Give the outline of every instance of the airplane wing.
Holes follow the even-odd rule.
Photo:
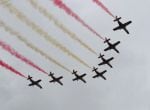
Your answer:
[[[63,78],[63,77],[62,76],[57,79],[59,80]]]
[[[50,83],[55,82],[60,83],[58,84],[63,85],[63,83],[59,81],[52,79],[54,80],[49,81]]]
[[[114,59],[113,57],[107,60],[109,62]]]
[[[96,74],[98,75],[93,76],[93,78],[96,78],[100,76],[101,75]]]
[[[129,21],[124,24],[126,26],[132,23],[132,21]]]
[[[106,70],[105,70],[101,72],[96,74],[97,75],[93,76],[93,78],[100,77],[101,76],[102,78],[103,74],[104,74],[108,71]]]
[[[59,81],[57,82],[61,85],[63,85],[63,83]]]
[[[129,33],[129,32],[125,27],[124,30],[128,35]]]
[[[78,80],[77,76],[76,78],[72,79],[73,81]]]
[[[116,46],[121,43],[120,42],[120,41],[117,42],[113,44]]]
[[[82,77],[87,76],[85,75],[87,74],[83,74],[83,75],[80,76]]]
[[[109,48],[104,49],[104,51],[107,51],[111,49],[111,48],[107,47]],[[115,48],[112,48],[113,49],[118,53],[120,52]]]
[[[83,78],[83,77],[87,75],[85,74],[81,75],[82,78],[81,79],[85,84],[86,82]]]
[[[115,31],[121,29],[121,27],[119,26],[113,29]]]
[[[112,68],[112,65],[109,63],[107,63],[108,66]]]
[[[105,69],[102,73],[102,75],[108,71],[106,70]]]
[[[42,86],[38,84],[37,85],[41,90],[42,88]]]
[[[113,57],[107,60],[108,63],[106,63],[108,66],[112,68],[112,66],[109,62],[114,59]]]
[[[80,79],[85,83],[87,82],[83,79]]]
[[[52,79],[54,80],[48,81],[50,82],[53,83],[51,82],[56,82],[56,80]]]
[[[98,64],[100,66],[105,64],[105,62],[102,62]]]
[[[104,79],[105,80],[107,79],[102,75],[96,75],[94,76],[93,77],[93,78],[97,78],[100,77]]]
[[[132,21],[129,21],[124,24],[125,28],[123,28],[126,33],[129,34],[129,32],[126,28],[126,26],[132,23]]]
[[[110,50],[112,48],[108,47],[103,50],[105,51]]]
[[[105,80],[107,79],[103,76],[100,76]]]
[[[114,49],[118,54],[119,52],[115,47]]]
[[[101,77],[105,80],[107,79],[103,76],[107,71],[108,70],[104,70],[102,73]]]
[[[74,78],[73,81],[79,80],[79,79],[79,78]],[[81,81],[83,81],[85,83],[87,82],[83,79],[80,79]]]
[[[73,81],[79,80],[79,79],[79,78],[74,78]],[[83,79],[80,79],[81,81],[83,81],[85,83],[87,82]]]
[[[27,86],[33,86],[35,84],[32,83]]]
[[[36,83],[42,82],[41,81],[41,80],[37,80]]]

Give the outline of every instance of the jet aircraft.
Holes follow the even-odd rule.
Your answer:
[[[105,80],[107,79],[104,77],[104,73],[108,72],[106,71],[108,70],[101,71],[103,72],[98,72],[98,68],[93,67],[92,73],[93,72],[97,73],[95,74],[97,75],[93,76],[93,78],[97,78],[100,77],[104,79]]]
[[[78,76],[77,71],[73,70],[72,74],[74,74],[76,78],[73,79],[73,81],[74,81],[78,80],[76,81],[80,80],[84,82],[85,83],[87,82],[82,78],[87,75],[85,74],[79,75]]]
[[[114,59],[114,57],[108,58],[110,59],[106,59],[105,60],[104,55],[100,54],[101,55],[97,58],[101,58],[102,62],[98,64],[99,66],[107,64],[110,68],[113,68],[111,64],[110,65],[110,61]]]
[[[116,46],[120,44],[120,41],[118,41],[115,43],[114,44],[110,43],[110,39],[105,38],[104,44],[105,43],[109,44],[108,45],[108,47],[103,50],[105,51],[112,50],[112,48],[115,52],[119,53],[119,52],[116,48]]]
[[[31,83],[27,86],[34,86],[34,85],[40,88],[41,90],[42,88],[42,86],[38,83],[42,81],[41,79],[40,79],[36,81],[35,82],[29,74],[27,80],[30,80]]]
[[[118,26],[113,29],[114,31],[123,29],[128,35],[129,33],[130,32],[126,29],[126,25],[127,26],[133,22],[131,21],[129,21],[125,23],[123,23],[120,21],[121,17],[117,17],[116,15],[116,20],[115,18],[114,22],[118,22],[119,26]]]
[[[50,81],[49,80],[50,83],[54,82],[55,83],[56,82],[60,84],[60,85],[64,85],[63,84],[60,80],[64,77],[62,76],[61,76],[57,78],[54,76],[54,73],[50,72],[49,76],[53,79]]]

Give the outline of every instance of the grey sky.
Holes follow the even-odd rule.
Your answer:
[[[14,36],[7,33],[4,29],[0,27],[0,39],[6,42],[19,52],[28,58],[48,72],[51,71],[55,72],[57,76],[63,75],[64,77],[63,81],[64,85],[63,87],[57,84],[49,84],[49,79],[47,76],[12,56],[7,52],[0,48],[0,58],[18,70],[26,75],[31,74],[36,79],[40,78],[44,81],[40,84],[44,87],[43,91],[37,88],[31,88],[27,86],[29,82],[26,80],[1,67],[0,68],[0,104],[1,110],[50,110],[48,109],[57,110],[150,110],[150,94],[149,96],[150,88],[150,77],[149,72],[150,60],[149,56],[150,38],[148,37],[150,34],[149,28],[150,22],[148,21],[150,18],[149,12],[150,8],[150,0],[114,0],[116,1],[108,0],[101,0],[114,14],[123,17],[122,21],[132,20],[133,22],[128,28],[131,34],[129,35],[122,31],[113,32],[111,29],[117,25],[110,16],[90,0],[64,0],[64,2],[83,18],[86,22],[104,37],[110,37],[114,42],[120,39],[121,45],[117,48],[122,52],[118,55],[112,51],[104,54],[108,57],[114,56],[115,60],[111,62],[115,68],[111,69],[106,66],[99,68],[100,71],[106,68],[109,72],[105,74],[108,80],[104,82],[101,78],[97,79],[91,79],[93,74],[90,69],[87,68],[58,49],[54,46],[50,44],[38,34],[18,19],[15,15],[11,14],[0,4],[0,19],[2,20],[26,37],[28,40],[59,61],[67,67],[72,70],[73,68],[77,69],[81,73],[87,73],[88,75],[86,78],[88,84],[84,84],[81,82],[72,82],[73,76],[53,63],[51,63],[43,57],[27,47]],[[69,38],[67,34],[65,34],[51,22],[31,6],[27,0],[11,0],[10,2],[14,5],[33,21],[39,25],[52,36],[87,63],[92,67],[100,62],[97,57],[84,48],[78,43]],[[54,6],[52,2],[48,0],[37,0],[40,4],[46,8],[60,21],[78,35],[78,36],[98,53],[100,52],[105,53],[101,50],[105,47],[103,41],[90,32],[79,23],[65,13],[65,12]]]

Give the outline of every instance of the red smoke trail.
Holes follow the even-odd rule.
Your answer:
[[[107,9],[105,5],[104,7],[104,4],[98,0],[93,0],[93,2],[94,2],[99,6],[111,16],[114,18],[116,17],[108,10],[108,7]]]
[[[20,77],[28,78],[25,76],[21,73],[16,70],[12,67],[1,60],[0,61],[0,65],[11,71],[16,74],[22,76]]]
[[[46,74],[49,74],[46,72],[42,69],[36,65],[31,61],[23,56],[17,52],[7,44],[0,40],[0,46],[11,54],[18,58],[19,59],[33,67],[42,72]]]
[[[65,4],[61,1],[63,0],[53,0],[54,4],[65,11],[65,12],[73,17],[85,27],[97,36],[103,40],[105,39],[98,33],[88,25],[75,13]]]

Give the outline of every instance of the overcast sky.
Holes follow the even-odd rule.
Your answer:
[[[100,67],[99,71],[106,69],[109,71],[105,74],[107,82],[100,78],[98,79],[92,79],[93,74],[90,69],[86,67],[79,62],[73,59],[65,53],[48,42],[24,23],[19,20],[15,15],[10,13],[7,9],[0,5],[0,19],[15,30],[28,39],[28,40],[71,70],[74,69],[78,70],[80,74],[85,73],[89,74],[85,78],[88,84],[84,84],[81,82],[71,82],[74,76],[53,63],[49,61],[28,47],[22,42],[18,40],[16,36],[11,35],[0,26],[0,40],[4,41],[12,46],[13,48],[48,72],[52,71],[58,76],[64,75],[63,82],[65,86],[61,86],[57,83],[53,84],[49,83],[50,78],[44,74],[31,67],[13,56],[1,48],[0,49],[0,59],[6,62],[25,75],[31,74],[35,80],[42,79],[41,85],[45,88],[41,90],[36,87],[28,87],[29,81],[9,71],[4,68],[0,67],[0,109],[3,110],[73,110],[150,110],[150,69],[150,54],[149,49],[150,45],[149,41],[150,41],[149,21],[150,17],[150,0],[101,0],[111,11],[115,15],[121,16],[123,22],[130,20],[134,21],[131,25],[127,27],[130,32],[129,36],[123,31],[117,31],[115,32],[112,30],[117,24],[113,22],[113,18],[110,16],[90,0],[64,0],[64,2],[92,27],[104,37],[109,37],[114,42],[119,40],[121,43],[118,47],[120,54],[116,54],[114,51],[106,52],[102,50],[107,46],[104,45],[102,40],[89,31],[71,17],[57,7],[49,0],[37,0],[40,4],[50,11],[56,18],[72,31],[78,35],[78,37],[92,48],[98,53],[103,53],[108,58],[113,56],[116,59],[112,61],[113,70],[106,66]],[[42,29],[46,31],[54,38],[87,63],[92,67],[97,65],[100,61],[97,56],[91,53],[80,45],[79,43],[73,40],[50,21],[36,10],[32,6],[27,0],[9,0],[12,4],[34,22],[42,27]]]

